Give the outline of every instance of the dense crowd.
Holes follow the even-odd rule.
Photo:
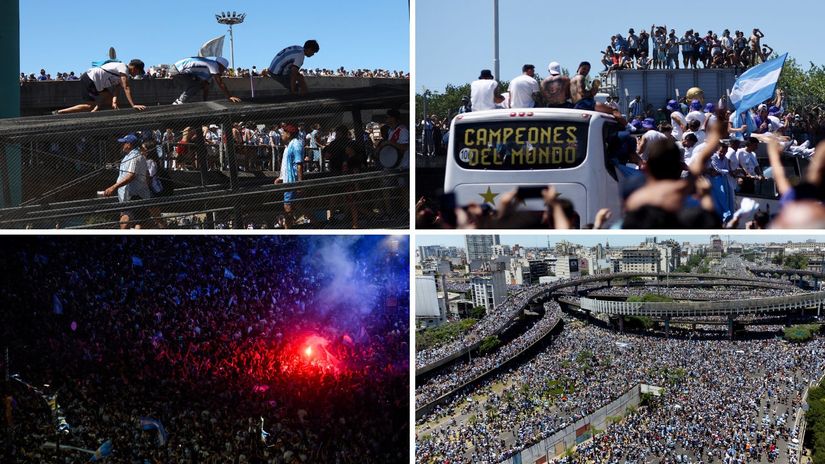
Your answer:
[[[416,385],[415,394],[416,408],[419,408],[448,393],[460,387],[470,381],[496,368],[506,361],[512,358],[543,337],[555,327],[561,318],[561,309],[556,301],[544,304],[544,313],[541,318],[520,335],[495,351],[481,356],[477,356],[465,362],[457,362],[430,379],[424,384]]]
[[[656,294],[677,299],[702,300],[733,300],[779,296],[804,292],[797,287],[789,286],[782,289],[775,289],[752,287],[701,288],[695,287],[665,287],[657,286],[656,288],[634,287],[612,287],[608,289],[600,289],[587,293],[587,297],[619,297],[642,296],[649,294]]]
[[[486,337],[496,333],[511,323],[527,302],[536,295],[548,289],[547,284],[530,288],[510,296],[501,304],[486,313],[484,317],[480,320],[466,333],[447,343],[431,348],[416,352],[416,366],[420,368],[432,364],[482,340]]]
[[[473,391],[473,402],[459,397],[420,422],[416,443],[416,461],[421,463],[452,462],[496,463],[570,425],[641,383],[665,387],[661,400],[608,427],[605,433],[577,450],[573,457],[561,462],[740,462],[764,459],[787,462],[788,443],[797,433],[792,424],[805,386],[825,372],[825,341],[821,338],[796,346],[775,339],[762,341],[679,340],[625,335],[568,320],[563,331],[546,350],[521,366],[495,376]]]
[[[342,67],[335,70],[318,68],[312,69],[300,69],[305,76],[316,77],[344,77],[377,78],[410,79],[410,73],[399,70],[393,71],[379,68],[375,69],[360,69],[349,70]],[[65,81],[80,80],[74,71],[66,72],[57,72],[54,77],[44,69],[41,69],[38,74],[32,73],[28,74],[20,72],[20,82],[55,81]],[[267,77],[267,65],[260,70],[254,65],[252,68],[228,68],[221,77],[232,78]],[[136,76],[137,79],[143,78],[160,79],[171,78],[169,66],[158,65],[147,68],[146,73],[140,76]]]
[[[393,250],[384,237],[347,238],[247,237],[216,236],[204,237],[157,236],[131,239],[78,238],[69,240],[45,237],[7,241],[1,268],[6,277],[0,289],[3,312],[2,334],[13,373],[57,398],[70,430],[59,438],[61,443],[95,450],[104,440],[112,440],[114,452],[107,462],[120,463],[148,462],[209,463],[400,462],[408,458],[408,258],[405,251]],[[11,433],[0,435],[0,453],[8,453],[2,462],[38,463],[53,459],[40,445],[57,438],[46,402],[14,381],[3,384],[3,395],[12,397]],[[142,432],[137,422],[142,415],[163,422],[169,441],[160,446],[155,434]],[[67,463],[77,454],[63,450]]]
[[[673,29],[668,30],[666,26],[652,25],[649,32],[643,29],[637,34],[633,27],[629,29],[626,37],[619,33],[611,36],[610,43],[603,52],[601,62],[605,66],[604,73],[622,69],[680,69],[680,52],[682,69],[713,68],[747,68],[768,60],[773,52],[772,48],[761,40],[765,35],[756,27],[747,38],[744,31],[737,30],[732,34],[728,28],[718,34],[710,30],[704,35],[692,29],[685,31],[681,36]]]

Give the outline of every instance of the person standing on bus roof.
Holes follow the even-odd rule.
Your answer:
[[[589,62],[583,60],[580,64],[577,70],[577,75],[572,78],[570,84],[570,90],[575,109],[596,111],[596,103],[594,97],[598,93],[600,82],[598,79],[594,80],[590,89],[586,88],[585,80],[589,73],[591,66]]]
[[[535,78],[535,66],[531,64],[525,64],[522,68],[522,74],[510,81],[508,89],[509,97],[509,108],[533,108],[535,105],[534,95],[539,92],[539,85]]]
[[[572,104],[568,101],[571,97],[570,90],[570,78],[561,74],[561,68],[559,63],[554,61],[548,65],[549,76],[542,81],[541,86],[541,92],[547,107],[554,108],[572,108]]]
[[[470,98],[473,111],[491,110],[496,108],[496,104],[504,101],[497,82],[489,69],[482,70],[478,79],[472,82],[470,86],[471,94]]]

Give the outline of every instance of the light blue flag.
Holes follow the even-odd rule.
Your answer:
[[[113,446],[111,441],[108,440],[101,444],[101,445],[95,452],[91,457],[90,461],[101,461],[107,457],[112,454]]]
[[[750,108],[758,105],[764,101],[773,97],[776,85],[780,77],[783,66],[787,57],[787,52],[781,56],[777,58],[751,68],[741,74],[734,84],[730,96],[731,103],[736,110],[741,113]]]
[[[234,273],[230,270],[227,268],[225,268],[224,271],[224,277],[228,279],[234,279],[235,277]]]
[[[168,434],[160,420],[155,419],[148,417],[140,417],[140,426],[142,430],[158,430],[158,440],[159,446],[165,446],[168,440]]]

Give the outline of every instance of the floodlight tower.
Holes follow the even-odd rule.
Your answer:
[[[232,69],[235,69],[234,56],[234,48],[233,25],[240,24],[244,21],[246,14],[244,13],[238,13],[234,11],[230,12],[226,11],[215,15],[217,22],[229,26],[231,58],[231,65]]]

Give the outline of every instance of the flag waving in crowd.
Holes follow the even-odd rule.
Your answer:
[[[158,430],[158,442],[159,446],[165,446],[168,440],[168,435],[163,425],[160,420],[155,419],[147,417],[140,417],[140,426],[142,430]]]
[[[753,123],[752,116],[749,112],[750,109],[773,97],[777,83],[780,77],[788,53],[786,53],[781,56],[751,68],[740,75],[734,84],[730,96],[730,101],[735,110],[731,117],[731,121],[740,121],[741,115],[746,115],[749,131]]]

